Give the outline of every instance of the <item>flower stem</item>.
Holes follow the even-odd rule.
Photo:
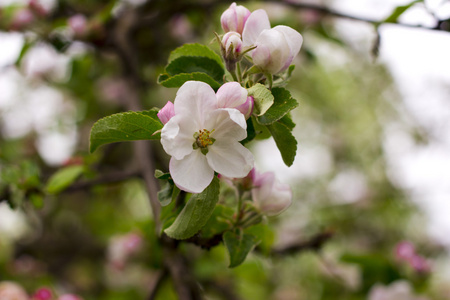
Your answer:
[[[240,62],[237,62],[237,72],[238,82],[241,83],[242,79],[242,74],[241,69]]]

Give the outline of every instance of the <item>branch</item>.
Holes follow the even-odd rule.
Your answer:
[[[329,230],[324,232],[320,233],[305,241],[301,241],[297,243],[290,245],[286,247],[272,250],[272,254],[279,256],[290,255],[298,253],[303,251],[310,250],[316,251],[320,250],[325,243],[335,235],[334,231]]]
[[[127,180],[131,178],[139,176],[140,172],[136,171],[125,171],[123,172],[107,173],[98,178],[89,181],[85,181],[77,182],[73,184],[64,190],[63,193],[71,192],[81,190],[87,189],[95,185],[104,184],[115,183]]]
[[[376,20],[342,13],[326,7],[312,4],[294,2],[291,0],[283,0],[279,1],[273,0],[265,0],[265,2],[272,2],[285,5],[293,8],[298,9],[312,10],[320,13],[324,15],[336,17],[346,19],[368,23],[375,25],[390,24],[411,28],[417,28],[430,30],[445,31],[440,25],[443,21],[439,20],[435,20],[439,23],[434,27],[427,27],[420,25],[409,24],[397,22],[395,23],[384,23],[383,20]]]

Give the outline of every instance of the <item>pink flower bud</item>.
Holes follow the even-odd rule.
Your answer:
[[[68,24],[72,31],[74,32],[75,36],[80,37],[86,35],[88,30],[88,24],[87,20],[85,16],[81,14],[76,14],[68,19]]]
[[[218,108],[233,108],[238,109],[248,120],[253,110],[253,104],[254,102],[253,97],[248,97],[248,93],[246,89],[242,87],[239,83],[235,82],[228,82],[221,86],[217,92],[216,95],[218,102]]]
[[[424,257],[418,255],[414,255],[409,261],[409,262],[411,266],[416,272],[421,273],[429,273],[431,270],[430,264],[428,262]]]
[[[226,56],[232,55],[235,56],[241,52],[242,48],[242,44],[241,35],[238,33],[233,31],[229,31],[231,32],[226,33],[223,38],[222,41],[222,46],[225,50]]]
[[[398,243],[395,249],[396,258],[400,260],[404,260],[406,261],[412,258],[416,255],[415,253],[415,249],[413,244],[407,241],[403,241],[403,242]]]
[[[279,214],[290,206],[292,202],[292,192],[290,186],[277,181],[273,172],[268,172],[261,174],[257,172],[252,172],[253,180],[252,198],[256,205],[262,212],[268,216],[273,216]]]
[[[221,15],[221,23],[222,27],[225,32],[234,31],[242,34],[245,23],[248,18],[251,14],[249,10],[243,6],[237,6],[236,3],[232,3],[228,9]]]
[[[33,299],[38,300],[50,300],[53,296],[51,290],[47,288],[40,288],[34,293],[33,298]]]
[[[174,108],[174,104],[170,101],[169,100],[166,104],[157,114],[158,117],[163,124],[166,124],[175,114]]]
[[[11,27],[15,30],[20,30],[24,28],[33,22],[35,18],[34,15],[30,9],[21,9],[14,15]]]
[[[28,300],[29,298],[27,294],[23,288],[17,284],[13,282],[5,281],[1,282],[0,283],[0,299],[23,300]]]
[[[235,108],[237,109],[244,115],[246,119],[249,119],[252,114],[254,106],[254,99],[252,96],[248,96],[246,102],[243,104]]]

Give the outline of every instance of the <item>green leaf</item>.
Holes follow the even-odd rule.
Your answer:
[[[287,127],[292,131],[293,129],[296,125],[292,120],[290,113],[288,113],[279,120],[279,122],[283,124]]]
[[[165,180],[170,178],[170,173],[165,173],[158,169],[156,169],[155,172],[154,176],[158,179]]]
[[[256,137],[255,135],[255,139],[258,140],[262,140],[267,139],[271,137],[271,134],[267,127],[258,123],[258,122],[256,119],[256,117],[252,116],[252,123],[254,127]]]
[[[205,225],[213,212],[216,204],[219,198],[219,180],[215,176],[210,185],[201,193],[192,195],[188,202],[171,226],[163,231],[170,237],[176,239],[186,239],[193,236],[195,234]]]
[[[50,194],[55,194],[59,193],[65,189],[73,183],[83,172],[85,166],[79,165],[75,165],[73,166],[69,166],[61,169],[51,176],[47,183],[46,187],[46,191]]]
[[[244,232],[246,233],[254,236],[261,241],[258,245],[258,249],[260,249],[264,254],[268,255],[271,253],[273,244],[274,244],[275,238],[275,234],[273,230],[266,224],[265,224],[259,223],[261,224],[254,225],[245,229]]]
[[[223,240],[226,247],[229,253],[230,261],[229,267],[232,268],[240,265],[245,259],[250,251],[259,243],[259,239],[253,235],[244,233],[241,229],[237,229],[233,231],[227,231],[223,236]]]
[[[186,73],[178,74],[172,77],[167,74],[161,74],[158,78],[158,83],[168,88],[175,88],[180,87],[187,81],[200,81],[204,82],[208,84],[215,90],[220,89],[221,84],[213,79],[212,77],[207,74],[199,72],[192,73]]]
[[[94,152],[99,146],[110,143],[118,142],[155,139],[160,139],[160,134],[156,132],[162,128],[163,126],[159,119],[157,118],[155,109],[150,111],[136,112],[127,112],[115,114],[101,119],[94,124],[91,130],[90,139],[90,153]]]
[[[257,83],[257,84],[248,89],[248,92],[249,96],[253,96],[255,105],[255,110],[256,115],[260,116],[264,114],[272,105],[274,102],[274,97],[270,91],[263,85],[259,83]]]
[[[176,198],[180,192],[179,188],[175,186],[172,180],[169,180],[166,184],[164,188],[160,190],[157,194],[158,199],[160,202],[161,206],[165,206],[169,205],[172,201],[176,199]]]
[[[224,72],[223,66],[219,65],[215,60],[205,57],[187,56],[183,56],[176,59],[171,62],[166,66],[165,70],[171,77],[178,74],[191,73],[204,73],[209,75],[215,80],[220,82],[223,80]]]
[[[274,98],[274,104],[269,108],[265,114],[257,118],[259,123],[265,125],[269,125],[279,120],[293,109],[298,106],[298,102],[292,98],[290,92],[284,88],[277,87],[272,89],[272,94]]]
[[[297,147],[297,142],[295,138],[292,134],[289,128],[285,125],[279,122],[276,122],[267,126],[267,127],[272,135],[279,150],[281,154],[282,158],[284,162],[287,166],[291,166],[293,163],[295,158]]]
[[[215,60],[219,66],[220,65],[223,70],[223,64],[220,56],[208,47],[204,45],[200,44],[194,44],[186,44],[172,51],[169,57],[168,63],[170,63],[176,59],[183,56],[191,56],[206,57]]]
[[[415,0],[406,5],[401,6],[397,6],[391,14],[391,15],[387,17],[384,21],[386,23],[397,23],[398,19],[404,12],[417,3],[422,2],[424,1],[422,0]]]

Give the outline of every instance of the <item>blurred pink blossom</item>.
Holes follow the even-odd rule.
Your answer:
[[[29,297],[26,292],[21,286],[16,283],[8,281],[1,281],[0,284],[0,300],[29,300]]]

